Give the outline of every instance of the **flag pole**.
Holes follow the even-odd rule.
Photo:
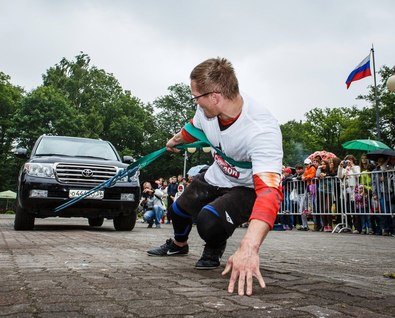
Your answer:
[[[374,48],[372,43],[371,53],[372,55],[373,68],[374,86],[375,107],[376,113],[376,124],[377,134],[378,140],[381,140],[381,135],[379,123],[379,102],[377,94],[376,72],[375,67],[375,63]]]

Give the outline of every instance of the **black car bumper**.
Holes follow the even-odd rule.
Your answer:
[[[129,214],[137,207],[140,196],[140,187],[129,183],[117,183],[113,187],[103,189],[104,193],[103,199],[90,199],[86,198],[58,212],[54,212],[55,208],[69,200],[69,191],[73,189],[84,190],[90,190],[92,186],[70,185],[60,184],[56,179],[31,177],[32,176],[22,175],[18,195],[18,203],[24,209],[38,217],[48,217],[52,216],[71,217],[102,217],[111,218],[121,214]],[[31,197],[31,190],[42,190],[47,191],[47,197]],[[134,201],[121,200],[121,193],[130,193],[134,195]]]

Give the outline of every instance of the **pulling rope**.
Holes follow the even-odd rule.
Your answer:
[[[120,180],[125,177],[127,177],[129,182],[135,175],[138,171],[144,168],[164,154],[168,150],[164,147],[141,158],[124,169],[119,170],[117,174],[106,181],[96,186],[80,196],[74,198],[55,208],[53,212],[58,212],[74,204],[98,191],[112,187]],[[193,148],[199,148],[209,146],[213,148],[222,158],[232,165],[244,168],[251,168],[251,162],[242,162],[236,161],[231,158],[226,156],[219,148],[212,145],[207,138],[203,131],[193,126],[193,125],[189,123],[184,126],[185,130],[195,138],[199,140],[189,144],[178,145],[174,148],[180,149]]]

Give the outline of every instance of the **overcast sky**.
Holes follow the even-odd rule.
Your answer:
[[[376,70],[383,65],[395,66],[395,0],[366,1],[362,0],[279,0],[275,1],[257,0],[124,0],[99,1],[87,0],[53,1],[25,0],[0,0],[0,70],[11,76],[11,82],[29,91],[42,83],[42,73],[65,57],[71,60],[82,51],[90,56],[93,64],[114,75],[120,82],[123,88],[129,90],[144,102],[150,102],[166,93],[169,86],[181,82],[188,84],[190,71],[195,65],[208,58],[220,56],[231,60],[238,76],[241,90],[262,103],[283,123],[290,120],[302,120],[306,112],[315,107],[366,106],[365,102],[356,100],[357,95],[367,93],[367,86],[373,83],[373,76],[353,83],[346,91],[345,80],[354,67],[368,55],[373,42],[375,48]]]

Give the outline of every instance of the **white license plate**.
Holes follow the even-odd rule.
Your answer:
[[[69,198],[74,198],[83,195],[89,191],[90,190],[82,190],[76,189],[72,189],[70,190],[69,191]],[[104,195],[104,191],[98,191],[86,197],[86,199],[103,199]]]

